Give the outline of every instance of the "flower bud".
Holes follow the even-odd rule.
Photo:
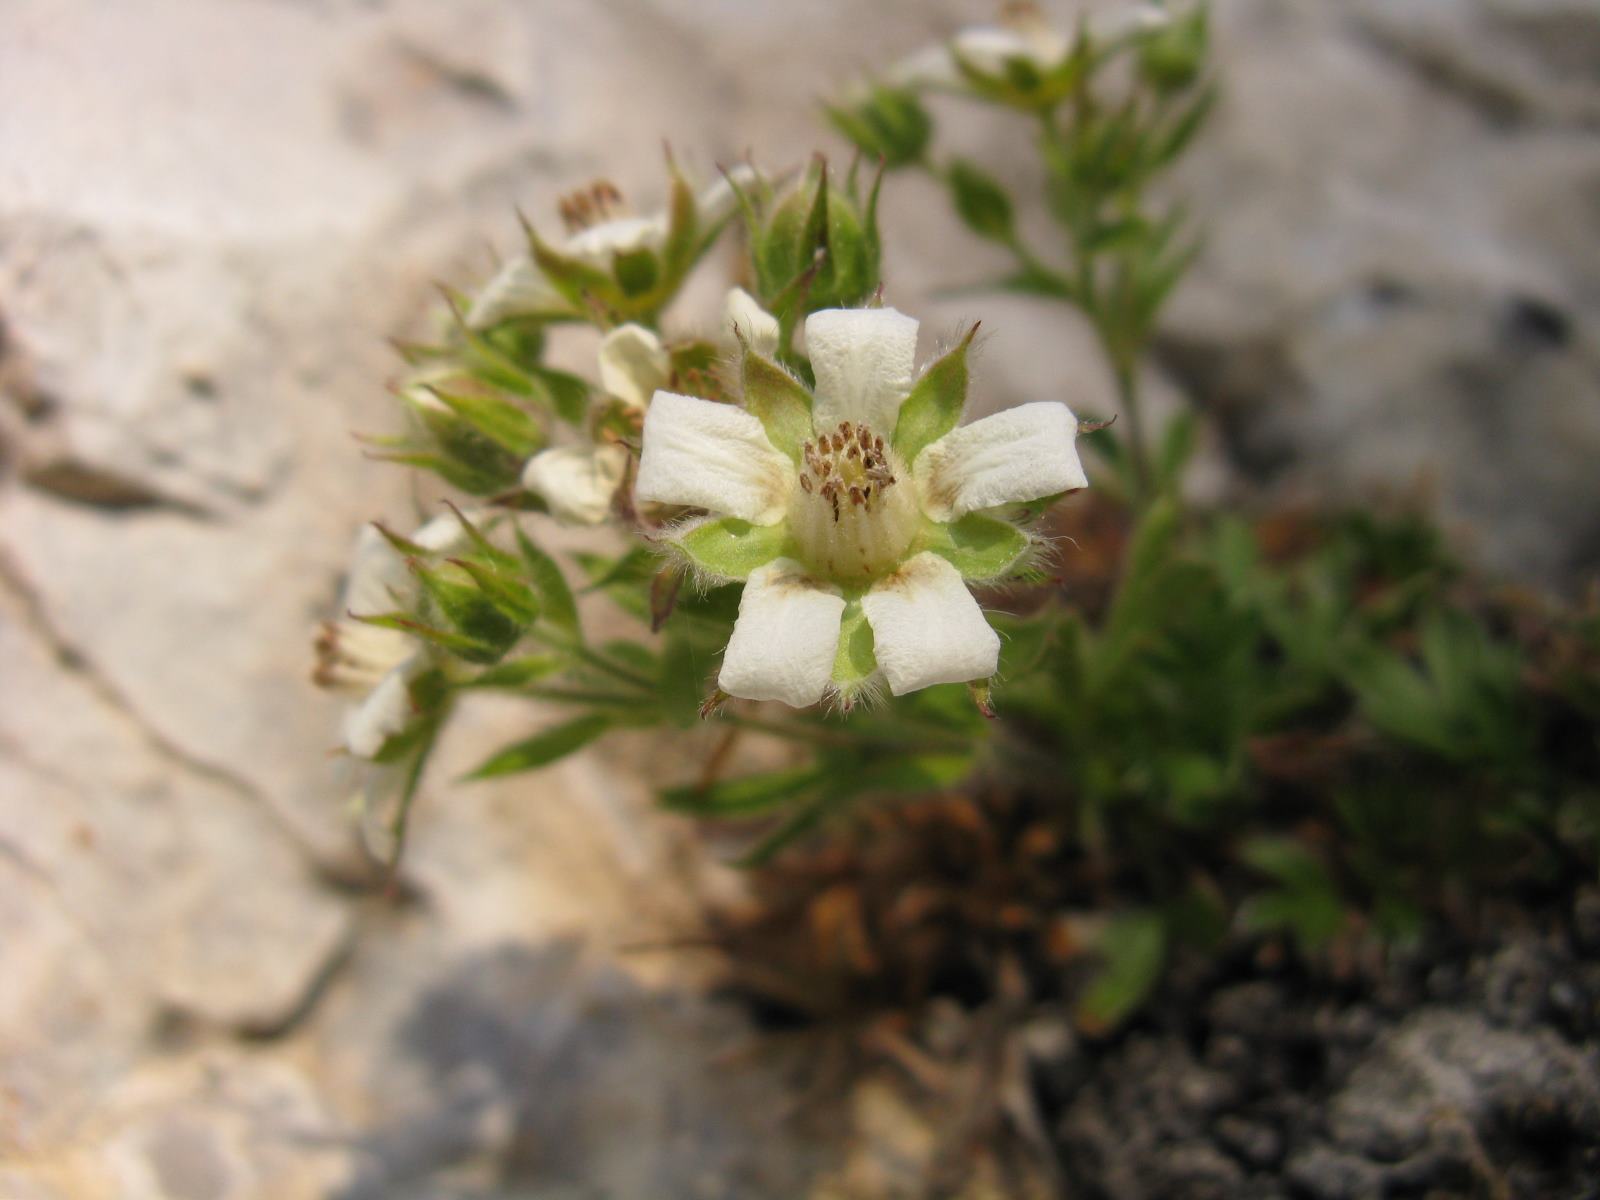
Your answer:
[[[1208,46],[1208,11],[1202,5],[1145,35],[1141,40],[1139,52],[1139,69],[1142,76],[1156,88],[1165,92],[1181,91],[1194,83],[1203,68]]]
[[[888,170],[916,163],[924,156],[932,132],[932,121],[913,91],[908,88],[874,85],[865,94],[865,98],[827,108],[830,118],[837,129],[868,157],[880,160]]]
[[[754,217],[751,233],[758,297],[763,307],[783,320],[822,309],[859,305],[872,295],[879,285],[881,246],[876,220],[878,184],[875,180],[864,206],[858,198],[854,171],[843,189],[831,184],[825,160],[818,159],[789,189],[769,198],[759,198],[747,215]]]

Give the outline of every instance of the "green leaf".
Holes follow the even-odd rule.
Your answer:
[[[801,462],[802,444],[812,435],[812,397],[802,384],[776,363],[746,347],[743,352],[742,377],[744,407],[760,419],[772,446],[787,454],[797,465]]]
[[[727,517],[700,523],[674,539],[673,544],[680,548],[700,569],[720,579],[731,580],[746,579],[752,571],[780,556],[788,538],[787,525],[759,526],[738,518]]]
[[[587,415],[589,404],[589,384],[579,376],[543,365],[529,367],[530,394],[545,404],[561,419],[572,425],[581,425]]]
[[[518,546],[527,565],[531,583],[542,605],[545,621],[575,640],[582,640],[581,628],[575,598],[559,566],[552,557],[533,542],[518,525],[516,532]]]
[[[852,601],[847,606],[843,615],[832,679],[847,691],[870,677],[877,669],[873,632],[859,601]]]
[[[893,440],[894,447],[908,467],[913,465],[923,449],[955,428],[965,404],[968,385],[968,351],[979,326],[975,323],[958,345],[927,368],[916,382],[900,409]]]
[[[924,532],[922,546],[950,562],[966,580],[991,581],[1005,576],[1026,554],[1031,544],[1029,536],[1009,523],[983,514],[971,513],[950,524],[929,523]]]
[[[564,660],[554,655],[532,655],[504,661],[459,684],[460,687],[486,689],[518,689],[540,681],[560,671],[565,665]]]
[[[569,755],[596,739],[611,726],[612,718],[603,715],[589,714],[545,730],[530,738],[502,749],[468,775],[466,779],[485,779],[542,767]]]
[[[1077,1022],[1092,1033],[1106,1032],[1118,1026],[1144,1002],[1159,978],[1166,954],[1167,932],[1162,916],[1152,912],[1137,912],[1120,916],[1111,922],[1098,940],[1097,948],[1105,961],[1100,973],[1079,1002],[1076,1012]]]
[[[974,232],[988,239],[1008,243],[1012,240],[1014,232],[1014,218],[1012,201],[1004,187],[993,177],[969,161],[955,158],[948,167],[947,179],[958,215]]]
[[[708,786],[690,785],[668,789],[661,793],[661,801],[667,809],[706,818],[732,818],[756,816],[768,812],[809,792],[827,777],[821,768],[808,767],[764,773],[715,783]]]
[[[1264,836],[1251,839],[1241,848],[1240,857],[1251,866],[1280,883],[1279,889],[1251,897],[1240,912],[1244,926],[1254,930],[1289,929],[1308,949],[1323,945],[1342,928],[1346,916],[1336,887],[1322,863],[1303,845],[1290,838]]]
[[[514,455],[527,459],[546,444],[544,432],[532,415],[502,397],[487,393],[447,388],[441,385],[427,388],[429,393],[485,436]]]

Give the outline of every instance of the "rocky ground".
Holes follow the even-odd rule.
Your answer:
[[[800,158],[823,138],[810,100],[834,82],[988,12],[941,4],[429,3],[424,0],[12,1],[0,16],[0,979],[0,1194],[25,1200],[173,1197],[786,1196],[837,1167],[841,1143],[786,1121],[792,1078],[756,1053],[744,1010],[708,1001],[695,957],[625,953],[624,945],[681,929],[726,882],[687,829],[648,813],[647,743],[584,757],[536,779],[461,789],[447,782],[527,714],[488,706],[447,751],[421,809],[403,895],[375,895],[353,856],[331,744],[338,707],[307,687],[309,631],[331,608],[353,530],[416,502],[402,474],[362,460],[348,433],[384,425],[385,338],[422,327],[434,278],[473,282],[513,240],[512,204],[541,217],[561,191],[604,173],[647,206],[660,197],[659,139],[705,169],[752,146],[768,161]],[[1187,394],[1218,417],[1211,490],[1362,498],[1421,491],[1480,561],[1550,587],[1573,588],[1600,556],[1597,198],[1600,194],[1600,18],[1585,0],[1218,0],[1225,101],[1185,183],[1211,233],[1207,258],[1178,298],[1154,373],[1168,404]],[[989,406],[1057,395],[1088,411],[1107,406],[1105,381],[1080,330],[1026,301],[929,295],[992,266],[913,181],[889,194],[890,294],[936,331],[980,310],[992,340],[980,368]],[[1566,1033],[1533,1034],[1471,991],[1423,991],[1426,1006],[1337,1061],[1455,1104],[1480,1055],[1514,1088],[1561,1080],[1555,1105],[1592,1106]],[[1237,1175],[1263,1154],[1403,1189],[1416,1154],[1453,1154],[1473,1180],[1471,1145],[1450,1124],[1394,1130],[1356,1098],[1318,1140],[1266,1149],[1253,1100],[1265,1076],[1172,1127],[1203,1177],[1209,1152]],[[1104,1062],[1207,1073],[1215,1035],[1155,1028],[1121,1043]],[[1064,1159],[1112,1196],[1140,1194],[1099,1167],[1095,1123],[1064,1099]],[[914,1163],[926,1138],[871,1087],[852,1110],[878,1143]],[[960,118],[954,134],[997,167],[1020,163],[981,120]],[[1225,1117],[1242,1150],[1209,1150],[1183,1130]],[[1085,1091],[1125,1110],[1138,1097],[1107,1074]],[[904,1178],[875,1159],[860,1177],[886,1189]],[[707,311],[720,283],[710,278],[685,309]],[[702,747],[669,748],[685,770]]]

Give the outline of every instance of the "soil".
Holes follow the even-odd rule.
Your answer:
[[[1600,886],[1570,882],[1537,895],[1476,900],[1456,922],[1434,921],[1414,945],[1386,947],[1358,932],[1312,960],[1276,936],[1229,935],[1220,954],[1177,956],[1148,1001],[1120,1028],[1099,1031],[1073,1014],[1094,962],[1072,930],[1116,882],[1095,878],[1084,861],[1069,865],[1038,831],[957,800],[921,802],[871,822],[859,838],[796,855],[761,874],[751,909],[715,919],[729,961],[730,987],[769,1029],[818,1035],[833,1047],[815,1060],[849,1064],[834,1087],[887,1068],[925,1113],[939,1143],[909,1196],[969,1197],[973,1178],[1022,1177],[1034,1182],[1000,1193],[1096,1200],[1360,1200],[1383,1197],[1573,1200],[1600,1196]],[[999,1065],[973,1093],[974,1062]]]

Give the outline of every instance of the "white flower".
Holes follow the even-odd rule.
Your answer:
[[[967,82],[962,66],[990,79],[1006,79],[1010,62],[1018,61],[1046,76],[1063,65],[1074,49],[1075,37],[1048,23],[1040,12],[1028,4],[1010,8],[1000,24],[971,26],[961,29],[946,43],[926,47],[901,60],[885,73],[885,82],[895,86],[960,88]],[[1092,24],[1093,36],[1105,42],[1140,33],[1153,32],[1171,23],[1171,14],[1159,5],[1132,3],[1119,5]]]
[[[777,318],[763,309],[757,300],[741,287],[729,289],[725,299],[722,329],[725,344],[737,346],[741,338],[757,353],[769,358],[776,354],[781,330]]]
[[[323,686],[345,691],[359,698],[345,712],[342,738],[348,754],[365,759],[375,758],[389,739],[404,731],[416,717],[408,685],[433,662],[431,649],[400,630],[370,625],[353,618],[410,609],[416,601],[419,586],[403,558],[376,527],[368,525],[357,535],[350,571],[341,601],[341,617],[326,624],[317,644],[319,663],[315,678]],[[468,543],[459,517],[450,512],[423,525],[408,539],[425,549],[446,555]]]
[[[559,447],[543,451],[531,458],[522,474],[522,486],[544,499],[552,516],[563,523],[575,525],[599,525],[609,517],[615,491],[625,477],[629,456],[624,446],[614,445],[583,445]]]
[[[550,248],[563,257],[600,272],[611,273],[618,256],[644,251],[661,252],[672,228],[670,215],[665,211],[642,217],[630,213],[610,184],[597,184],[588,192],[569,197],[561,207],[570,229],[566,237],[553,240]],[[573,302],[544,274],[527,253],[508,260],[472,301],[465,320],[474,329],[487,328],[514,316],[557,318],[574,316]],[[732,214],[737,204],[737,188],[753,183],[758,177],[753,167],[739,164],[702,192],[694,204],[699,229],[713,229]]]
[[[675,528],[668,538],[708,576],[746,580],[739,613],[717,682],[730,695],[807,707],[832,692],[848,697],[880,674],[896,696],[939,683],[985,679],[996,669],[999,641],[964,581],[1002,577],[1031,549],[1028,536],[1004,519],[1004,507],[1087,486],[1074,445],[1077,423],[1065,405],[1033,403],[956,428],[965,397],[967,341],[915,376],[917,321],[892,309],[818,311],[806,321],[806,343],[816,381],[814,395],[752,349],[743,362],[744,407],[659,391],[646,414],[636,499],[706,509],[712,517]]]
[[[617,488],[625,478],[630,454],[622,445],[586,443],[545,449],[531,458],[522,470],[522,486],[543,499],[556,520],[573,525],[598,525],[608,518]],[[610,331],[602,340],[598,351],[600,384],[607,395],[631,413],[642,414],[654,392],[671,380],[671,356],[657,335],[641,325],[629,323]]]

